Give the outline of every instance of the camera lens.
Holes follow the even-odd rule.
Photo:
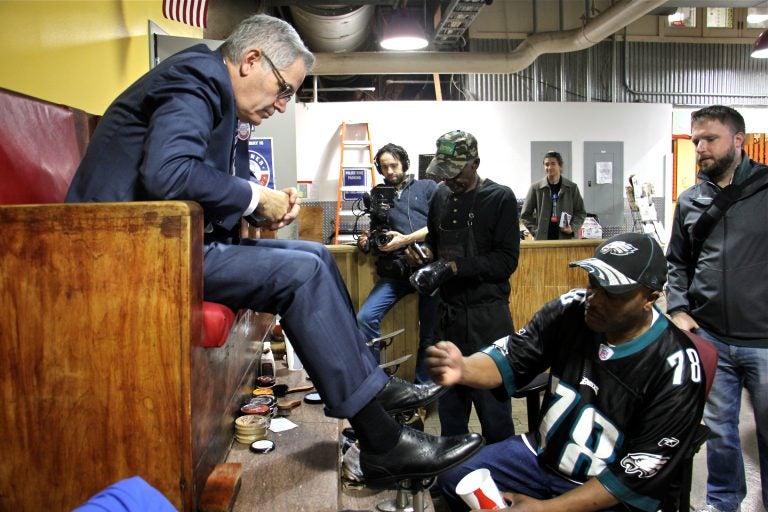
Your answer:
[[[384,246],[388,244],[392,237],[385,232],[378,232],[373,234],[372,241],[374,246],[379,247]]]

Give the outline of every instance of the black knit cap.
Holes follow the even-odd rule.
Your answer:
[[[618,294],[634,290],[643,285],[653,290],[661,291],[666,281],[667,270],[666,259],[660,245],[649,235],[637,233],[625,233],[611,237],[598,246],[592,258],[571,262],[570,267],[580,267],[584,269],[597,280],[598,284],[609,293]]]

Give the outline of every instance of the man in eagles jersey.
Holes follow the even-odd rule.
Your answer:
[[[672,483],[678,481],[680,468],[702,415],[705,398],[705,381],[699,355],[693,343],[654,306],[666,280],[666,262],[661,247],[648,235],[629,233],[610,238],[597,247],[594,257],[570,263],[589,272],[589,287],[570,291],[545,305],[523,329],[466,358],[452,342],[442,341],[427,351],[427,366],[435,382],[442,385],[462,385],[493,390],[504,400],[542,371],[550,369],[549,386],[545,394],[538,431],[489,445],[469,460],[440,475],[439,484],[452,511],[468,510],[455,493],[456,483],[470,471],[485,466],[510,503],[508,511],[563,510],[574,512],[605,510],[658,511]]]

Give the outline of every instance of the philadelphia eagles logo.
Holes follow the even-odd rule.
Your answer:
[[[662,467],[670,458],[654,454],[642,453],[629,453],[621,461],[621,465],[627,474],[634,474],[641,478],[648,478],[652,477],[658,473]]]
[[[506,356],[508,356],[508,351],[507,344],[509,339],[509,335],[499,339],[492,343],[492,346],[499,350]],[[520,331],[524,332],[524,329],[522,329],[517,333],[520,333]]]
[[[626,242],[622,241],[615,241],[605,245],[600,251],[601,254],[610,254],[622,256],[631,254],[637,252],[638,249],[632,245]]]

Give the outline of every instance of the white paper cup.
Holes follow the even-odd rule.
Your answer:
[[[506,505],[495,483],[491,477],[490,471],[486,468],[481,468],[473,471],[464,476],[459,482],[456,487],[456,493],[471,509],[490,510],[497,510],[505,507]]]

